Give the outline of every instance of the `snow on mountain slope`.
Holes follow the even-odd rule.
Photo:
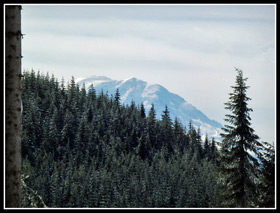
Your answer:
[[[76,81],[81,87],[84,83],[86,89],[89,89],[91,85],[93,85],[98,95],[103,89],[103,92],[108,92],[109,96],[115,94],[117,87],[119,90],[122,104],[131,104],[131,101],[134,101],[137,105],[143,103],[147,115],[153,102],[156,112],[157,119],[161,119],[162,112],[165,108],[165,105],[167,105],[170,112],[170,117],[174,120],[176,116],[183,125],[187,126],[190,120],[192,120],[193,125],[200,128],[202,135],[208,134],[209,137],[213,137],[220,140],[220,134],[222,125],[216,121],[210,119],[203,113],[191,104],[178,95],[170,92],[162,86],[157,84],[150,84],[146,82],[133,77],[131,77],[121,81],[113,80],[104,76],[94,76],[87,78],[80,78]]]

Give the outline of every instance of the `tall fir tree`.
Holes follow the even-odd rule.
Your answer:
[[[163,112],[162,116],[161,125],[160,138],[162,145],[166,146],[169,152],[171,152],[173,151],[172,147],[173,139],[173,125],[167,105],[165,105],[165,109]]]
[[[256,183],[259,164],[257,159],[253,156],[258,154],[258,151],[262,144],[258,142],[259,137],[255,134],[253,129],[250,126],[250,121],[251,119],[249,113],[252,109],[247,106],[247,102],[251,99],[247,97],[246,92],[249,87],[245,83],[247,79],[243,77],[243,73],[241,69],[236,69],[237,73],[235,84],[236,85],[231,87],[233,88],[233,93],[230,93],[229,102],[225,103],[225,109],[230,110],[233,114],[227,114],[225,121],[229,123],[229,125],[225,125],[224,131],[221,135],[223,138],[220,157],[221,157],[221,162],[220,173],[222,178],[221,181],[224,189],[223,194],[224,200],[223,205],[230,207],[255,207],[255,203],[257,192]]]
[[[141,103],[140,108],[140,112],[141,118],[145,118],[146,117],[144,105],[145,104]]]
[[[158,148],[157,139],[157,131],[156,114],[155,109],[153,103],[152,105],[149,112],[147,119],[147,126],[148,140],[153,148]]]
[[[114,102],[118,109],[119,109],[119,108],[121,104],[120,100],[121,102],[121,99],[119,90],[117,87],[116,92],[114,98]]]

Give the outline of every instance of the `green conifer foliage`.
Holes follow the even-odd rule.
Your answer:
[[[86,91],[84,87],[79,88],[73,77],[66,87],[64,81],[59,84],[55,79],[33,71],[26,71],[22,80],[23,90],[22,173],[29,177],[24,182],[37,194],[47,207],[88,208],[126,208],[131,207],[135,208],[174,207],[182,208],[193,207],[219,207],[223,206],[240,207],[244,204],[239,200],[230,201],[226,198],[239,197],[244,182],[245,206],[253,206],[252,199],[258,191],[256,200],[259,206],[265,207],[273,205],[273,186],[266,192],[267,187],[274,184],[273,173],[274,157],[272,149],[262,156],[263,166],[255,172],[255,159],[248,152],[256,151],[257,138],[248,126],[243,136],[237,134],[239,129],[239,113],[234,104],[238,97],[238,92],[234,92],[233,105],[227,105],[235,111],[229,118],[233,121],[225,133],[221,152],[216,146],[214,141],[206,140],[204,146],[201,145],[201,132],[194,127],[190,121],[188,132],[178,118],[173,122],[170,118],[168,107],[163,111],[161,120],[156,119],[156,112],[153,104],[146,116],[143,104],[137,107],[134,102],[126,106],[120,104],[121,96],[120,92],[116,90],[116,96],[109,97],[106,91],[97,94],[93,86]],[[23,197],[23,206],[27,206],[31,198]],[[245,113],[242,129],[248,122],[248,113]],[[222,152],[219,160],[215,157]],[[220,164],[221,172],[216,172]],[[218,180],[222,176],[222,185]]]
[[[256,182],[259,164],[256,158],[252,153],[258,154],[258,151],[261,145],[258,141],[258,137],[250,126],[250,121],[251,119],[249,113],[252,109],[248,107],[248,101],[251,99],[247,97],[246,92],[249,87],[245,83],[247,79],[243,77],[243,72],[236,68],[237,74],[235,84],[235,86],[232,86],[233,92],[229,94],[229,102],[225,103],[226,107],[225,108],[231,111],[231,114],[227,114],[225,121],[230,123],[223,128],[225,133],[221,134],[223,139],[221,150],[221,166],[220,170],[224,189],[224,205],[231,207],[254,207],[257,194]]]

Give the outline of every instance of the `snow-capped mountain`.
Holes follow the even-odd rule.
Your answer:
[[[191,104],[178,95],[170,92],[162,86],[157,84],[150,84],[146,82],[133,77],[123,80],[113,80],[104,76],[94,76],[87,78],[81,78],[77,79],[77,82],[81,88],[85,83],[85,88],[89,89],[91,85],[93,85],[98,95],[103,89],[103,92],[108,92],[109,96],[115,94],[117,87],[119,90],[122,104],[131,104],[131,101],[133,101],[138,105],[143,104],[147,114],[153,102],[155,109],[157,118],[160,119],[163,111],[166,104],[170,112],[170,117],[174,120],[176,116],[181,122],[186,127],[191,119],[193,124],[196,128],[200,126],[201,134],[203,135],[208,134],[209,137],[213,137],[219,140],[222,125],[216,121],[210,119],[203,113]]]

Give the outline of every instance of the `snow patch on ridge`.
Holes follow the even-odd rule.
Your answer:
[[[145,88],[141,96],[141,97],[146,98],[154,99],[158,99],[158,94],[157,96],[156,92],[159,91],[160,87],[159,85],[152,85],[148,84]]]
[[[129,88],[126,92],[121,98],[121,101],[123,104],[129,95],[134,89],[135,88]]]

